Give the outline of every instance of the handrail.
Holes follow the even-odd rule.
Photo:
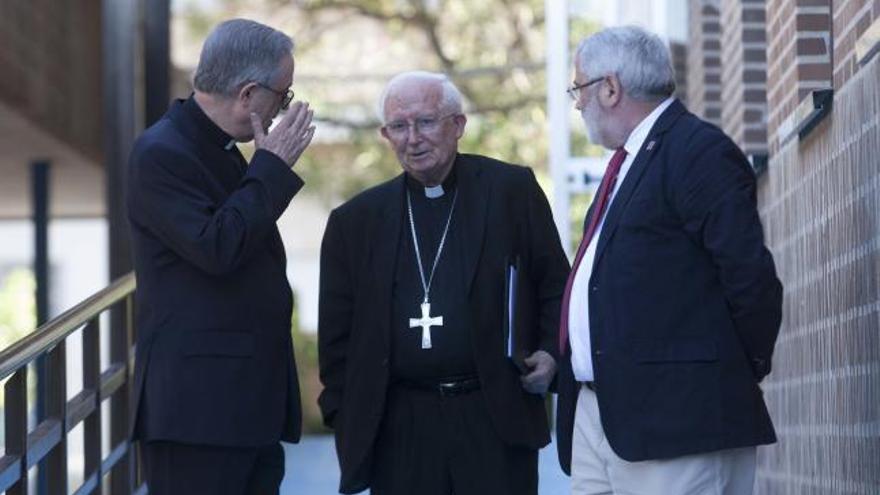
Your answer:
[[[0,452],[0,493],[27,493],[31,468],[38,464],[45,473],[37,485],[49,495],[66,495],[69,491],[68,482],[71,467],[67,460],[68,433],[77,427],[83,427],[84,466],[82,483],[75,494],[103,493],[104,480],[109,478],[109,494],[145,494],[145,486],[139,476],[139,458],[129,442],[133,343],[136,336],[134,309],[135,275],[130,272],[0,352],[0,380],[3,380],[5,445]],[[83,376],[82,389],[69,400],[67,390],[67,338],[82,329],[81,368],[69,370]],[[42,359],[39,396],[46,406],[30,426],[28,364]],[[101,316],[109,314],[109,365],[102,365],[102,329]],[[109,428],[110,453],[105,456],[103,451],[105,428]],[[104,401],[110,402],[109,414],[102,413]]]
[[[0,352],[0,380],[4,379],[22,367],[28,364],[54,346],[96,316],[132,293],[136,287],[136,282],[134,273],[130,273],[117,279],[109,286],[99,291],[87,299],[40,327],[30,334]]]

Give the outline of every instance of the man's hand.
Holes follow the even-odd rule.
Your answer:
[[[292,168],[302,153],[309,144],[314,134],[315,127],[310,125],[313,117],[313,111],[309,109],[307,103],[295,102],[290,108],[280,122],[267,135],[260,119],[254,112],[250,115],[256,149],[263,149],[276,155]]]
[[[534,394],[545,394],[548,390],[556,372],[557,366],[553,357],[547,351],[539,350],[524,359],[525,364],[531,369],[531,372],[521,378],[524,390]]]

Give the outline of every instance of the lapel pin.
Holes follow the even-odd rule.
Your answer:
[[[648,151],[649,151],[653,149],[656,142],[656,140],[652,140],[647,144],[646,149]]]

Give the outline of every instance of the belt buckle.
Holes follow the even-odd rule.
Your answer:
[[[446,397],[456,396],[460,393],[461,389],[461,384],[456,382],[441,382],[443,383],[438,383],[437,387],[440,395]]]

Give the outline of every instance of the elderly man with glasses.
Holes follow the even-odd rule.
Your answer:
[[[637,27],[608,28],[580,42],[575,59],[575,83],[570,90],[592,142],[614,151],[584,223],[584,233],[562,301],[557,437],[561,464],[572,476],[572,495],[687,495],[746,495],[753,492],[757,445],[775,442],[773,427],[758,384],[770,371],[770,362],[781,319],[782,288],[764,239],[756,207],[755,178],[742,151],[722,131],[691,114],[674,96],[674,75],[667,49],[658,37]]]
[[[543,397],[555,375],[559,303],[569,268],[548,205],[531,169],[457,151],[467,120],[462,111],[461,95],[449,79],[440,74],[413,72],[396,76],[388,84],[380,100],[381,133],[395,153],[404,173],[363,193],[331,212],[322,245],[319,323],[319,359],[323,389],[319,401],[325,423],[335,430],[343,493],[355,493],[369,487],[373,495],[533,495],[537,493],[537,450],[550,441]]]
[[[279,440],[298,441],[302,418],[291,338],[292,295],[286,276],[285,250],[275,224],[303,183],[291,169],[313,137],[312,114],[307,104],[295,103],[272,131],[267,131],[273,118],[290,104],[294,65],[291,39],[279,31],[252,21],[232,19],[217,26],[205,41],[194,79],[195,93],[186,100],[174,102],[165,116],[141,135],[131,151],[127,195],[134,263],[138,284],[136,296],[138,337],[135,367],[134,439],[139,440],[144,462],[144,473],[151,495],[277,494],[284,471],[284,456]],[[248,163],[235,143],[255,140],[256,150]]]

